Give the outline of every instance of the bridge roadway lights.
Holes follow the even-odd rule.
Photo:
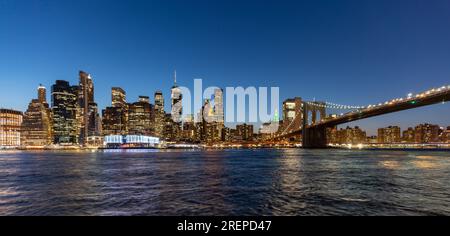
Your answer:
[[[326,131],[326,127],[324,126],[317,126],[319,127],[305,128],[303,131],[303,148],[327,148]]]

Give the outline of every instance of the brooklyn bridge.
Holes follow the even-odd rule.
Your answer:
[[[411,94],[404,98],[398,98],[375,105],[361,106],[352,106],[335,104],[330,102],[308,101],[302,101],[301,108],[301,112],[287,125],[285,125],[283,130],[271,138],[273,140],[280,140],[298,137],[302,137],[302,144],[304,148],[323,148],[327,147],[326,129],[350,122],[391,113],[440,103],[444,103],[450,100],[450,86],[444,86],[439,88],[435,88],[415,95]],[[350,110],[349,112],[327,117],[326,114],[327,109],[343,109]]]

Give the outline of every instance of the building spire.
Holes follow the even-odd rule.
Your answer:
[[[176,78],[177,80],[176,76],[177,78],[176,70],[174,70],[174,86],[176,86],[177,81]]]

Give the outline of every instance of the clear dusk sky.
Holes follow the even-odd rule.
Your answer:
[[[450,84],[450,0],[358,0],[270,1],[216,0],[212,1],[184,0],[145,1],[137,0],[118,1],[112,0],[0,0],[0,107],[25,110],[30,100],[36,96],[36,87],[41,83],[49,89],[56,79],[78,83],[78,71],[83,70],[92,74],[95,85],[95,98],[101,108],[110,104],[110,87],[119,86],[127,90],[127,101],[135,101],[139,95],[149,95],[152,99],[156,89],[162,89],[168,104],[173,70],[177,70],[179,85],[193,87],[193,78],[202,78],[205,86],[269,86],[280,86],[281,99],[298,96],[308,100],[314,99],[349,105],[368,105],[403,96],[410,92],[418,92],[431,88]],[[450,125],[450,104],[439,104],[432,106],[373,118],[349,124],[359,125],[373,135],[377,127],[400,124],[402,128],[425,122],[435,123],[444,126]]]

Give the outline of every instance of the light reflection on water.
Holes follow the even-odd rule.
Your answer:
[[[100,152],[0,152],[0,215],[6,215],[419,215],[450,214],[450,156],[448,152],[424,151],[307,150],[299,149],[260,149],[256,150],[134,150],[117,150]]]

